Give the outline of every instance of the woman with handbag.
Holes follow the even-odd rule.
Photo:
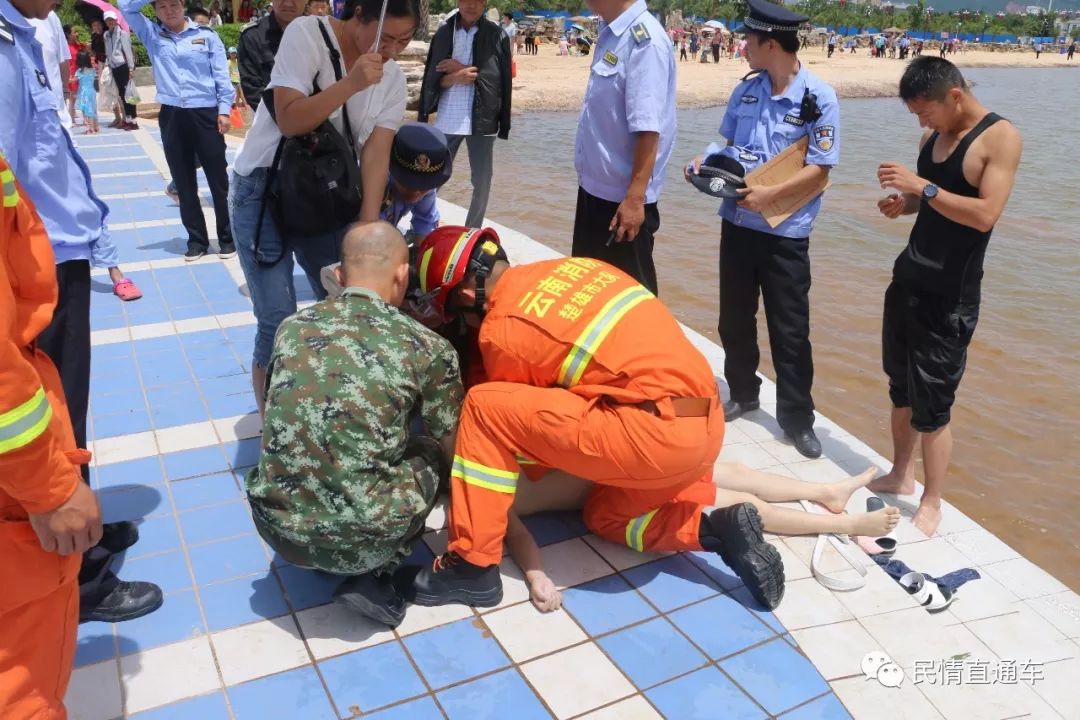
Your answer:
[[[297,310],[293,277],[294,259],[303,268],[317,299],[326,295],[320,281],[320,268],[339,260],[342,237],[353,221],[376,221],[387,183],[391,144],[404,116],[407,96],[405,74],[393,59],[410,43],[417,25],[416,9],[410,0],[348,0],[341,18],[306,16],[290,21],[281,40],[269,84],[232,170],[230,200],[232,227],[257,322],[251,380],[261,412],[267,367],[278,324]]]

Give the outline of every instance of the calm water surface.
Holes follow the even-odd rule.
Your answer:
[[[953,416],[955,450],[946,498],[1076,590],[1080,590],[1080,371],[1080,254],[1080,156],[1076,152],[1080,112],[1079,71],[1068,69],[969,70],[984,105],[1014,121],[1024,135],[1025,149],[1017,184],[1005,213],[994,232],[986,260],[981,315]],[[874,202],[884,194],[875,183],[875,170],[882,160],[898,160],[914,168],[920,129],[898,99],[842,100],[842,157],[811,239],[813,278],[811,319],[815,367],[814,396],[818,409],[891,458],[886,380],[880,365],[881,307],[894,258],[906,243],[911,218],[889,221],[878,214]],[[683,184],[680,168],[715,138],[723,108],[679,111],[679,135],[660,205],[661,223],[656,252],[661,295],[682,321],[717,342],[719,220],[715,201]],[[499,142],[489,216],[559,250],[569,252],[576,192],[573,159],[576,113],[515,115],[511,142]],[[458,172],[443,197],[467,206],[469,193],[464,152]],[[763,313],[759,315],[763,371],[772,378]]]

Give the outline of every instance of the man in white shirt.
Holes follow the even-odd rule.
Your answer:
[[[71,129],[72,121],[67,109],[66,94],[70,71],[71,56],[61,21],[55,12],[50,12],[46,19],[28,18],[27,22],[35,28],[35,38],[42,47],[43,60],[50,88],[59,100],[59,113],[61,122],[65,129]]]

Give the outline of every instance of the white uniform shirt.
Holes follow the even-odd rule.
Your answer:
[[[27,18],[27,22],[35,29],[35,38],[42,47],[43,60],[50,88],[59,100],[59,113],[62,125],[70,129],[72,122],[67,110],[60,70],[60,62],[67,63],[71,60],[69,47],[64,33],[62,24],[55,12],[50,12],[46,19]]]

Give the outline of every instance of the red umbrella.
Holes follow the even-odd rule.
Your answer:
[[[123,30],[130,31],[128,24],[123,15],[117,8],[104,0],[77,0],[75,8],[82,18],[88,23],[92,20],[103,20],[104,12],[111,11],[116,14],[118,23]]]

